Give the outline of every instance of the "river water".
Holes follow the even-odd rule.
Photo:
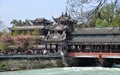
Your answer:
[[[51,68],[41,69],[27,70],[15,71],[1,72],[0,71],[0,75],[120,75],[120,68],[109,68],[95,67],[67,67],[63,68]]]

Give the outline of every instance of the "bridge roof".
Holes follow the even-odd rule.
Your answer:
[[[104,43],[105,44],[106,43],[107,44],[112,43],[116,44],[114,43],[119,44],[120,44],[120,28],[118,27],[108,27],[110,28],[107,27],[105,28],[85,28],[78,30],[74,30],[76,31],[72,32],[72,37],[73,35],[72,40],[68,41],[71,43],[71,42],[76,43],[89,43],[87,44],[92,43],[96,44],[95,43],[97,44]]]
[[[104,36],[106,37],[100,36],[81,36],[77,37],[73,37],[72,41],[71,39],[70,42],[81,43],[120,43],[120,36]]]
[[[72,32],[73,35],[80,34],[120,34],[120,28],[118,27],[107,27],[105,28],[83,28],[79,30],[74,30],[76,31]]]

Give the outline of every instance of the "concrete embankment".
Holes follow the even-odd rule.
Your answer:
[[[3,60],[0,60],[0,71],[11,71],[18,70],[33,69],[47,68],[54,67],[64,67],[68,66],[65,61],[64,61],[61,59],[55,59],[49,58],[51,59],[35,58],[37,59],[33,58],[35,59],[30,58],[32,59],[9,59],[5,60],[7,59]]]

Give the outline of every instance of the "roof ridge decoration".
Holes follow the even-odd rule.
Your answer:
[[[56,30],[57,31],[62,31],[66,29],[68,27],[61,24],[52,24],[54,25],[46,26],[46,29],[54,31]]]
[[[54,33],[50,33],[50,31],[48,31],[47,38],[46,36],[45,41],[61,41],[66,39],[66,34],[64,30],[62,34],[61,34],[56,31]]]
[[[77,21],[71,18],[70,13],[69,16],[67,12],[64,13],[62,12],[61,16],[57,18],[52,17],[53,19],[56,23],[69,22],[75,24],[73,23],[77,23]]]

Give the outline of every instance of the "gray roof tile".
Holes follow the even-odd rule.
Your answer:
[[[79,30],[75,30],[75,31],[71,33],[73,34],[114,34],[118,33],[116,34],[120,33],[120,28],[118,27],[111,27],[109,28],[84,28]]]

